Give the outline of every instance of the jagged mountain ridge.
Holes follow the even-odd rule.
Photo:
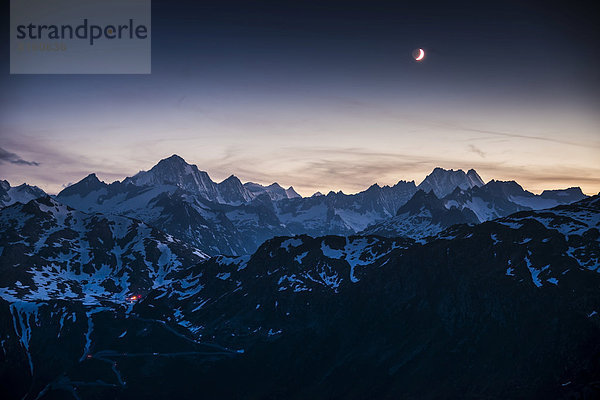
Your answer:
[[[480,222],[506,215],[516,211],[548,207],[560,204],[557,200],[542,197],[525,191],[515,183],[516,187],[494,181],[484,184],[474,169],[467,172],[436,168],[419,186],[423,191],[446,192],[452,186],[455,190],[443,199],[448,212],[438,209],[435,223],[427,216],[407,220],[397,216],[398,209],[411,199],[418,189],[415,183],[402,181],[393,186],[373,185],[365,191],[350,195],[339,192],[331,192],[324,196],[301,197],[287,194],[292,188],[286,190],[277,184],[266,186],[250,183],[242,184],[234,175],[217,185],[206,174],[176,155],[160,162],[148,172],[141,172],[135,176],[109,185],[100,182],[94,174],[59,193],[58,198],[64,203],[87,212],[117,213],[140,219],[184,240],[210,254],[251,254],[262,242],[275,236],[304,234],[319,236],[330,234],[347,235],[358,233],[374,225],[368,232],[375,234],[407,236],[417,238],[436,233],[447,227],[450,222],[461,223],[475,222],[470,215],[471,211],[476,214]],[[558,190],[553,196],[563,201],[578,199],[577,194],[571,190],[569,196],[561,196]]]
[[[469,169],[466,174],[462,169],[456,170],[447,170],[437,167],[419,184],[418,189],[428,192],[433,191],[438,198],[444,197],[454,191],[457,187],[464,190],[484,185],[484,182],[474,169]]]
[[[326,234],[354,234],[372,223],[394,215],[398,207],[406,202],[416,191],[414,182],[400,182],[392,187],[375,185],[363,192],[352,195],[331,192],[326,196],[306,198],[299,197],[292,188],[284,189],[276,183],[266,187],[256,184],[243,184],[233,176],[218,184],[211,184],[209,176],[175,155],[160,162],[148,172],[142,172],[131,178],[109,184],[100,182],[94,174],[58,193],[57,200],[82,211],[124,215],[139,219],[184,240],[210,254],[250,254],[265,240],[280,235],[309,234],[315,236]]]
[[[101,182],[94,173],[64,190],[56,197],[62,202],[81,211],[127,216],[139,219],[185,241],[209,254],[250,254],[265,240],[280,235],[308,234],[314,236],[330,234],[349,235],[369,229],[373,234],[399,235],[417,238],[439,232],[451,221],[465,223],[473,221],[464,215],[474,212],[481,222],[522,210],[546,208],[585,197],[578,188],[535,195],[524,190],[516,183],[491,181],[484,185],[474,169],[467,172],[436,168],[418,187],[431,192],[447,191],[455,184],[454,191],[443,198],[447,210],[444,223],[432,222],[428,216],[406,220],[397,216],[397,211],[418,191],[414,183],[401,181],[393,187],[373,185],[365,191],[350,195],[332,192],[325,196],[300,197],[292,188],[286,189],[275,183],[268,186],[251,183],[243,184],[233,175],[219,183],[213,182],[207,173],[185,162],[181,157],[175,155],[161,161],[148,171],[143,171],[122,181],[109,184]]]
[[[148,291],[154,286],[169,279],[169,275],[178,269],[208,258],[202,252],[137,220],[125,217],[88,214],[70,208],[49,197],[42,197],[24,204],[18,203],[0,210],[0,291],[5,299],[10,298],[28,301],[44,300],[48,298],[78,300],[94,303],[108,299],[124,301],[131,293]]]
[[[361,234],[372,235],[377,235],[389,237],[407,237],[417,239],[421,239],[426,237],[435,235],[455,224],[476,224],[480,222],[477,216],[470,208],[466,207],[460,209],[456,207],[447,208],[445,202],[437,197],[433,191],[427,193],[420,189],[407,203],[399,208],[396,215],[392,218],[371,226],[361,232]]]
[[[0,180],[0,207],[5,207],[18,202],[21,203],[25,203],[36,198],[46,196],[46,193],[41,189],[36,186],[32,186],[25,184],[20,185],[13,188],[7,180]]]
[[[264,186],[257,183],[249,182],[244,184],[244,187],[248,190],[255,196],[259,196],[260,194],[267,193],[271,199],[275,201],[285,199],[294,198],[298,198],[302,197],[296,192],[292,186],[287,189],[285,189],[276,182],[268,186]]]
[[[521,211],[534,210],[548,208],[567,203],[578,201],[586,198],[579,188],[574,188],[563,191],[555,191],[549,195],[536,195],[525,190],[514,181],[500,181],[493,180],[482,186],[474,186],[466,190],[457,187],[449,194],[442,198],[438,198],[433,191],[426,194],[421,190],[405,205],[399,209],[396,217],[371,225],[361,233],[393,237],[399,236],[419,239],[429,236],[435,235],[454,224],[476,224],[502,217]]]
[[[196,165],[189,164],[182,158],[176,155],[162,160],[148,171],[141,171],[137,174],[122,181],[126,184],[130,183],[137,186],[160,185],[173,185],[193,194],[196,194],[208,200],[220,203],[236,205],[250,201],[261,194],[266,193],[274,199],[299,197],[292,187],[284,189],[276,183],[265,187],[261,185],[253,183],[242,184],[236,176],[232,175],[218,184],[212,180],[207,172],[199,170]]]
[[[207,397],[344,398],[450,397],[525,398],[575,398],[597,394],[599,344],[600,280],[600,198],[596,197],[542,211],[525,211],[475,226],[457,225],[419,244],[410,240],[369,237],[307,237],[275,238],[264,243],[252,257],[215,257],[173,272],[173,279],[159,281],[138,303],[96,300],[96,304],[84,305],[80,299],[63,301],[50,296],[33,301],[20,292],[0,300],[4,357],[11,370],[2,370],[3,385],[11,378],[12,397],[65,394],[76,390],[78,398],[189,397],[201,392]],[[28,228],[15,225],[16,236]]]

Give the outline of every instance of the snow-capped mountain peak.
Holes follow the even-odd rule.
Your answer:
[[[397,237],[409,237],[419,239],[436,234],[449,227],[455,224],[466,223],[475,223],[479,222],[476,216],[470,209],[446,208],[443,201],[437,198],[435,194],[431,191],[418,190],[411,199],[398,209],[396,216],[392,218],[370,226],[361,233],[366,234],[373,234],[382,236]]]
[[[301,197],[291,186],[287,189],[285,189],[280,185],[276,182],[270,185],[266,186],[256,183],[252,182],[244,183],[244,187],[255,197],[263,193],[268,194],[270,198],[274,201],[276,201],[284,199],[297,198]]]
[[[290,188],[285,189],[286,194],[288,198],[298,198],[302,197],[301,195],[297,193],[293,187],[293,186],[288,187]]]
[[[141,171],[132,177],[124,179],[123,183],[131,183],[138,186],[151,185],[174,185],[192,193],[201,195],[210,200],[217,200],[218,196],[217,184],[210,178],[207,172],[199,170],[197,166],[189,164],[182,158],[176,155],[170,157],[162,160],[148,171]]]
[[[456,187],[463,189],[467,189],[478,186],[482,186],[485,184],[475,170],[471,169],[466,173],[461,169],[455,170],[446,170],[437,166],[419,185],[418,188],[428,192],[433,191],[438,198],[441,198],[453,192]]]
[[[485,183],[479,175],[474,169],[469,169],[466,175],[469,180],[472,184],[472,188],[474,186],[483,186]]]
[[[236,176],[232,175],[228,177],[228,178],[217,184],[218,198],[219,202],[223,203],[232,204],[239,204],[250,201],[253,197],[251,193],[244,187],[239,179]]]
[[[25,184],[20,185],[13,188],[7,180],[0,180],[0,207],[4,207],[18,202],[21,203],[26,203],[34,199],[45,196],[47,194],[41,189],[36,186],[32,186]]]
[[[95,173],[91,173],[83,179],[75,184],[69,186],[62,191],[61,190],[61,195],[65,196],[69,196],[78,195],[82,198],[86,196],[90,193],[97,191],[107,186],[107,184],[103,182],[98,179]]]
[[[401,215],[406,213],[411,214],[417,214],[424,209],[432,210],[433,209],[443,209],[445,208],[443,204],[439,198],[432,192],[426,192],[420,188],[415,194],[406,204],[399,208],[396,215]]]

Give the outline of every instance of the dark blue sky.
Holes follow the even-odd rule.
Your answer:
[[[600,59],[598,30],[591,7],[580,3],[524,2],[274,1],[152,1],[152,74],[147,76],[107,75],[56,76],[8,75],[8,57],[3,57],[0,102],[0,148],[46,167],[38,167],[6,162],[0,164],[2,175],[17,183],[24,180],[53,190],[92,171],[110,181],[148,168],[160,158],[178,153],[219,179],[233,173],[246,180],[292,184],[304,191],[336,189],[355,191],[374,182],[393,183],[399,179],[420,179],[432,167],[477,168],[485,178],[517,179],[535,191],[545,187],[580,185],[590,192],[599,191],[599,158]],[[426,49],[426,60],[417,64],[409,55],[418,47]],[[8,39],[1,50],[8,55]]]

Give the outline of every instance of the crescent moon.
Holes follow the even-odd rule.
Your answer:
[[[420,48],[419,49],[419,54],[415,59],[416,61],[420,61],[424,58],[425,54],[424,50]]]

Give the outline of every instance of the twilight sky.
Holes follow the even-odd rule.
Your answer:
[[[600,192],[600,37],[591,7],[563,3],[513,1],[479,2],[323,1],[152,1],[152,75],[9,75],[8,38],[1,44],[0,79],[0,177],[16,185],[27,181],[53,193],[93,172],[106,181],[120,180],[152,165],[175,152],[219,181],[234,173],[243,181],[292,185],[303,195],[333,190],[353,193],[374,184],[394,184],[400,179],[421,181],[434,167],[476,169],[484,179],[516,180],[531,191],[580,185],[587,194]],[[410,53],[420,46],[426,50],[426,60],[417,64]],[[8,1],[1,22],[8,25]]]

